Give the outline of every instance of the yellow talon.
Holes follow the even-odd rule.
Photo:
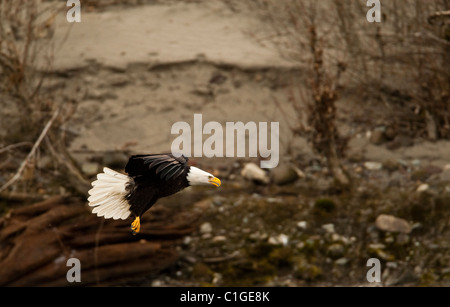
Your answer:
[[[135,235],[140,232],[140,218],[138,215],[138,218],[137,216],[131,225],[131,227],[133,234],[134,235]]]

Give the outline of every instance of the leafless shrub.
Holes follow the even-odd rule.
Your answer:
[[[71,178],[75,176],[81,179],[81,175],[76,170],[64,146],[64,124],[74,112],[75,104],[71,101],[58,101],[55,91],[43,90],[52,67],[52,48],[51,39],[53,32],[53,25],[56,14],[63,12],[65,7],[60,4],[21,0],[13,1],[6,1],[0,0],[0,93],[1,119],[0,147],[6,150],[0,150],[3,159],[17,164],[17,159],[10,159],[24,156],[23,146],[14,146],[14,144],[33,144],[30,151],[24,158],[14,175],[4,184],[0,188],[0,192],[15,187],[20,180],[33,180],[35,176],[36,160],[42,150],[53,157],[56,163]]]
[[[286,58],[305,65],[308,77],[304,80],[306,84],[295,84],[289,95],[289,102],[296,114],[296,125],[291,128],[294,134],[306,137],[311,144],[314,150],[326,159],[328,167],[338,184],[342,186],[349,186],[349,179],[342,167],[340,162],[346,147],[347,139],[341,136],[336,125],[336,102],[339,98],[339,82],[342,74],[345,70],[346,66],[345,62],[331,58],[329,52],[331,45],[329,36],[332,32],[332,22],[323,23],[327,11],[323,12],[322,2],[312,1],[288,0],[283,2],[263,1],[258,1],[252,4],[252,10],[258,13],[260,18],[264,20],[268,27],[262,35],[262,39],[272,42]],[[283,109],[283,104],[277,101],[277,105]]]
[[[346,44],[345,50],[352,59],[348,64],[348,85],[357,87],[363,97],[386,109],[385,113],[392,118],[388,119],[396,126],[401,134],[409,134],[414,137],[425,137],[433,140],[450,137],[450,115],[449,92],[450,88],[449,51],[450,43],[447,34],[450,30],[450,17],[441,13],[450,8],[447,0],[426,1],[422,0],[395,0],[382,3],[382,23],[368,23],[362,18],[367,10],[358,3],[333,0],[338,17],[338,29]]]
[[[269,1],[260,0],[250,3],[250,9],[264,22],[265,27],[253,35],[258,41],[276,48],[288,59],[305,66],[309,77],[303,84],[293,84],[288,103],[296,114],[296,124],[292,131],[298,135],[307,136],[314,149],[325,157],[333,174],[340,172],[336,162],[331,162],[343,156],[347,140],[339,134],[336,128],[336,102],[345,85],[346,92],[358,97],[361,102],[361,108],[367,110],[367,123],[375,123],[371,110],[377,109],[382,122],[386,125],[395,127],[396,134],[407,134],[413,137],[426,137],[430,139],[450,138],[450,112],[449,93],[450,89],[449,50],[450,22],[446,13],[449,5],[447,0],[395,0],[382,3],[382,23],[369,23],[365,17],[369,9],[364,1],[326,0],[322,1],[302,0]],[[282,102],[276,101],[278,106],[286,107]]]

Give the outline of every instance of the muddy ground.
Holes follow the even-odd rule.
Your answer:
[[[197,231],[184,238],[178,247],[180,258],[171,268],[157,275],[146,276],[126,285],[155,286],[374,286],[450,286],[450,280],[450,155],[450,141],[433,142],[401,135],[389,139],[375,137],[388,128],[389,116],[376,105],[364,104],[348,89],[338,102],[338,122],[340,131],[351,140],[343,166],[353,179],[350,191],[336,188],[323,160],[314,154],[304,138],[292,135],[290,128],[293,123],[286,97],[290,89],[305,80],[305,69],[252,40],[248,33],[257,26],[257,20],[220,2],[169,1],[141,5],[92,7],[83,11],[81,24],[68,24],[63,15],[56,18],[54,68],[47,89],[55,90],[64,99],[77,101],[76,111],[64,127],[69,137],[69,151],[89,181],[105,165],[122,169],[128,154],[167,152],[175,136],[169,133],[174,122],[185,121],[192,124],[194,114],[203,114],[203,121],[280,122],[280,167],[269,171],[271,182],[263,186],[247,180],[240,174],[246,163],[258,161],[248,158],[192,159],[196,164],[216,174],[224,184],[217,190],[191,188],[159,202],[156,206],[173,206],[201,212],[201,220]],[[366,278],[368,258],[381,260],[381,283],[369,283]],[[394,222],[385,228],[375,221],[383,214],[395,217]],[[49,193],[55,193],[60,187],[41,187]],[[51,163],[45,156],[37,164]],[[286,102],[282,110],[275,100]]]

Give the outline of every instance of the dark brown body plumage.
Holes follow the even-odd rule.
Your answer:
[[[137,217],[139,217],[153,206],[159,198],[165,197],[173,194],[189,186],[187,175],[189,171],[188,158],[182,156],[177,158],[171,154],[158,154],[154,155],[137,155],[131,156],[125,168],[125,171],[131,179],[127,186],[128,193],[126,197],[130,205],[130,211]]]

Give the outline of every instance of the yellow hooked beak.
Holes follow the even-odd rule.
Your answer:
[[[210,179],[209,178],[209,183],[210,183],[216,186],[217,187],[219,187],[221,185],[221,181],[218,178],[214,177]]]

